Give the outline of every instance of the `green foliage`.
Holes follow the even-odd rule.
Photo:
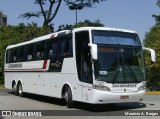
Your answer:
[[[48,28],[46,29],[50,28],[51,30],[52,31],[51,27],[52,28],[53,28],[53,24],[51,24],[52,20],[54,19],[57,14],[59,9],[62,2],[62,0],[34,0],[34,4],[36,4],[40,7],[40,11],[34,12],[28,12],[21,14],[19,18],[25,18],[30,19],[31,17],[35,17],[40,18],[42,15],[43,19],[43,27]],[[44,6],[47,5],[48,5],[48,7]]]
[[[0,85],[3,84],[4,84],[4,82],[3,78],[0,78]]]
[[[80,22],[77,24],[71,25],[65,24],[67,25],[60,25],[57,31],[65,30],[70,29],[81,27],[85,27],[89,26],[94,27],[103,27],[104,26],[101,22],[101,21],[97,19],[97,20],[93,22],[89,20],[85,20],[84,22]]]
[[[153,14],[152,17],[154,17],[156,22],[156,24],[160,24],[160,15],[157,15]]]
[[[83,22],[79,22],[79,23],[74,25],[74,28],[82,27],[87,26],[99,27],[103,27],[104,26],[101,22],[100,24],[100,20],[95,20],[97,21],[91,22],[90,20],[86,20]]]
[[[77,9],[78,8],[91,7],[95,4],[98,3],[105,1],[108,1],[106,0],[64,0],[67,4],[69,6],[73,6],[71,7],[75,9],[76,8]],[[72,10],[73,10],[74,9],[72,9]]]
[[[8,45],[16,44],[22,42],[27,41],[39,36],[46,34],[48,34],[49,31],[45,31],[47,30],[43,28],[40,28],[36,25],[38,24],[33,23],[31,24],[25,25],[22,23],[17,26],[0,26],[0,82],[2,82],[3,76],[4,66],[4,62],[5,50]]]
[[[157,24],[160,24],[160,15],[153,14],[152,17],[154,17]],[[156,4],[159,8],[160,6],[160,0],[157,0],[157,4]]]
[[[146,70],[146,74],[148,87],[153,86],[158,89],[159,86],[160,88],[160,25],[156,25],[152,27],[148,33],[146,33],[144,41],[144,46],[147,47],[154,49],[156,52],[156,63],[152,63],[150,58],[150,54],[146,52],[145,55]]]
[[[157,6],[160,7],[160,0],[157,0]]]

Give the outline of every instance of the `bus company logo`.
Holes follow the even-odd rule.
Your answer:
[[[2,111],[2,115],[3,117],[6,116],[12,116],[11,113],[11,111]]]
[[[9,63],[8,68],[22,68],[22,63],[18,64],[10,64]]]
[[[113,84],[112,87],[136,87],[136,84]]]

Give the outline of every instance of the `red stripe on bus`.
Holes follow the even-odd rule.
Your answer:
[[[52,34],[50,38],[54,38],[55,36],[55,34],[53,34],[53,36]]]
[[[47,60],[44,60],[43,66],[42,69],[46,69],[47,64]]]

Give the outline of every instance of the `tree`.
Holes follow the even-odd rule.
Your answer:
[[[160,15],[157,15],[153,14],[152,17],[154,17],[157,24],[160,24]],[[157,4],[156,4],[159,8],[160,6],[160,0],[157,0]]]
[[[86,20],[83,22],[79,22],[79,23],[74,25],[74,28],[87,26],[98,27],[103,27],[104,26],[98,18],[96,21],[92,22],[90,20]]]
[[[3,82],[4,63],[5,50],[8,45],[16,44],[22,42],[30,40],[36,37],[41,36],[47,34],[48,34],[49,30],[48,32],[45,28],[42,28],[38,27],[36,23],[32,23],[27,25],[25,25],[22,23],[17,26],[0,26],[0,83]]]
[[[159,48],[160,44],[160,24],[156,24],[156,25],[152,27],[148,33],[146,33],[144,41],[144,45],[145,47],[149,47],[155,50],[156,52],[156,63],[152,63],[150,59],[150,54],[146,52],[145,51],[145,56],[146,70],[146,74],[147,86],[149,87],[154,86],[155,91],[156,90],[160,90],[160,46]]]
[[[92,27],[103,27],[104,26],[98,18],[97,20],[93,22],[89,20],[85,20],[84,22],[80,22],[77,24],[71,25],[65,24],[67,25],[60,25],[57,31],[65,30],[69,30],[70,28],[70,30],[74,28],[83,27],[91,26]]]
[[[157,0],[157,6],[160,7],[160,0]]]
[[[62,2],[62,0],[35,0],[34,4],[36,4],[40,6],[40,11],[36,12],[27,12],[23,14],[20,15],[20,18],[25,18],[30,19],[28,18],[35,17],[40,18],[42,15],[43,19],[43,27],[49,28],[51,29],[53,28],[53,24],[51,24],[51,23],[57,14],[59,9]],[[71,7],[71,6],[78,5],[85,7],[92,7],[92,5],[94,5],[96,3],[100,3],[100,1],[106,1],[104,0],[64,0],[64,3],[65,1],[67,5]],[[44,9],[44,5],[49,5],[48,9],[46,10]]]
[[[49,28],[47,27],[50,27],[51,28],[53,24],[50,24],[51,22],[55,17],[56,16],[62,1],[63,0],[35,0],[34,4],[36,4],[40,6],[40,11],[36,12],[27,12],[23,14],[20,15],[21,18],[26,18],[28,19],[32,17],[35,17],[40,18],[38,17],[43,16],[44,21],[43,22],[43,27]],[[48,2],[49,6],[48,10],[44,10],[44,5],[47,5]],[[53,6],[55,6],[54,13],[53,10]]]

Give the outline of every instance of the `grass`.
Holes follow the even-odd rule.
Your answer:
[[[0,84],[0,90],[6,89],[5,88],[3,84]]]
[[[5,89],[3,80],[2,79],[1,77],[0,80],[0,90],[1,90]]]

